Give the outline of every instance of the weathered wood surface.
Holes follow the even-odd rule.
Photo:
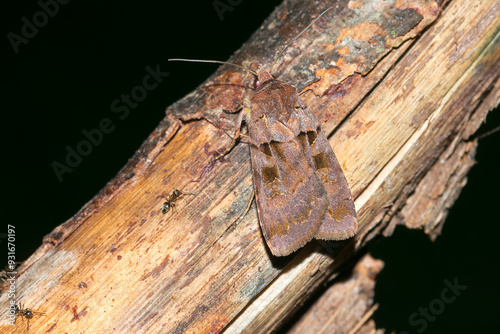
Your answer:
[[[260,233],[255,206],[240,220],[252,193],[249,150],[246,144],[239,144],[228,157],[228,162],[217,162],[210,171],[206,168],[211,158],[203,149],[208,142],[212,150],[224,147],[231,141],[223,130],[234,131],[234,116],[223,113],[223,109],[232,109],[250,89],[254,79],[231,67],[223,67],[197,90],[167,109],[167,115],[119,175],[74,217],[47,236],[43,245],[22,267],[17,283],[17,298],[27,306],[48,314],[30,320],[31,332],[70,333],[210,333],[269,332],[278,328],[324,282],[337,274],[338,268],[369,240],[379,234],[389,235],[397,224],[403,223],[412,228],[424,228],[431,237],[439,233],[448,209],[465,183],[467,172],[473,164],[476,142],[472,136],[491,108],[499,102],[499,43],[500,7],[496,1],[473,2],[453,0],[440,12],[439,4],[431,1],[382,2],[372,1],[341,1],[288,49],[279,68],[279,78],[304,91],[302,98],[322,122],[353,192],[360,225],[357,238],[341,244],[312,242],[292,257],[278,258],[271,257]],[[231,62],[255,61],[267,65],[272,63],[278,49],[332,3],[325,1],[289,1],[274,12],[259,31],[232,57]],[[174,213],[160,214],[161,198],[175,188],[198,194],[181,198]],[[342,331],[347,332],[357,328],[366,313],[352,313],[349,322],[343,324]],[[25,332],[25,325],[10,326],[4,319],[0,324],[2,332]],[[3,319],[9,298],[4,293],[0,298]]]
[[[314,303],[287,332],[288,334],[311,333],[319,334],[334,333],[369,333],[378,334],[383,332],[382,330],[376,331],[374,321],[369,319],[378,306],[373,304],[375,281],[378,274],[382,269],[384,265],[383,261],[374,259],[369,254],[365,254],[351,271],[341,275],[331,285]]]

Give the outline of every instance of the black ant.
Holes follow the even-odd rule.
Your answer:
[[[175,202],[183,195],[195,195],[195,194],[183,192],[181,190],[175,189],[174,189],[171,194],[167,195],[169,196],[164,196],[165,200],[165,202],[160,209],[163,214],[166,214],[170,209],[171,208],[175,210],[175,206],[174,202]]]
[[[29,320],[33,318],[35,316],[33,315],[38,315],[43,316],[47,314],[45,313],[36,311],[28,308],[23,308],[23,304],[20,304],[16,305],[14,310],[16,317],[16,321],[18,317],[22,318],[24,323],[24,318],[28,319],[27,320],[27,330],[29,333]]]

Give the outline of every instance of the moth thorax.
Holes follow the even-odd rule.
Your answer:
[[[260,85],[270,80],[274,79],[274,77],[268,72],[264,70],[263,70],[259,72],[258,73],[258,85]]]

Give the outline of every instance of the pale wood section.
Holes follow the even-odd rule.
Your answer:
[[[242,90],[230,86],[202,87],[168,109],[167,116],[116,178],[72,219],[47,236],[44,244],[21,268],[16,297],[29,307],[47,314],[30,320],[31,332],[70,333],[262,333],[275,331],[325,282],[338,275],[340,268],[370,239],[381,234],[390,235],[396,224],[403,223],[412,228],[423,228],[432,237],[439,233],[447,211],[465,183],[467,173],[473,164],[477,143],[472,136],[491,108],[499,103],[500,37],[500,6],[497,1],[475,1],[453,0],[441,14],[433,2],[403,2],[424,8],[431,14],[404,36],[415,40],[398,39],[399,48],[371,59],[374,67],[367,73],[348,75],[336,86],[337,76],[323,96],[317,96],[319,89],[305,91],[301,96],[324,123],[325,130],[333,134],[330,141],[354,194],[360,226],[357,237],[341,244],[312,242],[292,257],[272,258],[261,235],[255,205],[240,219],[253,193],[248,145],[238,144],[225,162],[219,162],[196,183],[212,157],[203,148],[209,142],[212,150],[225,147],[231,139],[213,125],[229,125],[232,119],[220,117],[221,108],[234,107]],[[268,49],[277,28],[281,33],[297,31],[280,21],[296,12],[280,9],[236,56],[268,62],[273,53]],[[350,320],[341,328],[368,333],[377,331],[374,322],[366,318],[373,310],[369,300],[363,300],[363,310],[346,305],[340,312]],[[176,210],[163,215],[160,211],[163,196],[175,188],[198,195],[181,197],[176,203]],[[219,70],[207,83],[212,83],[225,78],[231,83],[242,83],[243,75],[233,71]],[[0,325],[1,332],[25,333],[25,325],[9,326],[3,319]],[[353,287],[331,287],[354,302]],[[305,68],[314,67],[309,53],[304,51],[300,59]],[[4,318],[9,298],[4,293],[0,298],[0,309]],[[288,6],[311,6],[320,2],[287,1]],[[357,280],[356,269],[348,280],[358,288],[367,280]],[[301,17],[301,28],[311,21],[312,14]],[[339,2],[354,9],[365,2]],[[188,119],[207,118],[183,124],[174,116]],[[318,8],[304,7],[307,13],[318,13]],[[220,95],[208,96],[210,89],[219,89]],[[335,34],[335,30],[324,29],[323,34]],[[436,18],[435,22],[423,32],[425,25]],[[309,86],[301,82],[299,89]],[[321,87],[329,87],[323,80]]]

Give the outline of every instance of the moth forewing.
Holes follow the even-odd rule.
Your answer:
[[[307,107],[303,101],[298,98],[300,107],[298,110],[299,119],[303,120],[302,125],[301,132],[299,136],[301,143],[310,163],[315,169],[318,176],[328,195],[330,205],[318,232],[315,238],[326,240],[343,240],[351,237],[355,235],[357,231],[357,225],[356,212],[350,189],[342,169],[335,155],[321,126],[312,113]]]
[[[277,256],[285,256],[293,252],[315,237],[323,237],[319,235],[322,224],[326,223],[326,232],[331,234],[332,227],[329,219],[334,211],[329,196],[337,193],[336,189],[326,189],[332,186],[337,187],[339,183],[328,176],[340,165],[333,165],[328,157],[331,153],[336,161],[331,148],[317,121],[297,95],[295,88],[272,78],[267,72],[260,72],[259,77],[260,84],[250,101],[251,112],[249,126],[251,144],[251,155],[258,214],[264,237],[272,253]],[[317,136],[323,137],[316,143]],[[329,152],[324,147],[326,141]],[[323,157],[322,161],[314,162]]]

